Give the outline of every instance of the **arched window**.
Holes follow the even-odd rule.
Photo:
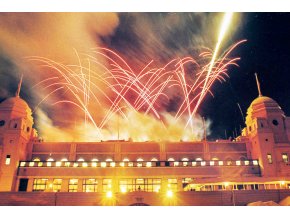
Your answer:
[[[189,164],[187,162],[190,160],[187,158],[182,158],[181,162],[182,161],[183,162],[183,166],[187,166]]]
[[[83,162],[85,160],[82,158],[80,158],[76,161]]]
[[[243,161],[247,160],[247,158],[243,156],[241,156],[239,160]]]
[[[90,161],[96,162],[100,161],[96,158],[94,158]]]
[[[202,158],[199,157],[199,158],[194,159],[197,161],[202,161]]]
[[[128,158],[124,158],[123,161],[124,162],[129,162],[129,159]]]
[[[137,161],[138,162],[140,162],[145,161],[141,158],[138,158]]]
[[[175,161],[174,158],[168,158],[168,161]]]
[[[156,158],[152,158],[151,161],[156,161],[157,163],[158,159]]]
[[[107,162],[111,162],[114,161],[110,158],[107,158],[106,161]]]
[[[37,157],[33,158],[34,163],[35,162],[37,162],[41,161],[40,158]]]
[[[52,162],[50,161],[54,161],[54,159],[50,157],[50,158],[47,159],[47,161]]]
[[[216,157],[213,157],[212,160],[214,161],[218,161],[220,159]]]
[[[66,158],[62,158],[61,161],[64,162],[68,161],[68,159]]]

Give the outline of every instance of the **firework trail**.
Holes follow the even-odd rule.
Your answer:
[[[71,104],[81,109],[84,113],[84,119],[85,123],[91,122],[96,129],[99,137],[102,140],[102,135],[101,131],[115,115],[122,116],[124,120],[128,119],[126,111],[132,111],[146,115],[152,115],[166,126],[164,122],[162,113],[165,111],[159,109],[161,101],[169,101],[168,90],[173,89],[178,89],[182,95],[182,101],[179,105],[174,116],[174,122],[178,122],[182,117],[187,116],[188,120],[184,127],[185,129],[189,123],[191,131],[195,128],[191,121],[196,114],[202,100],[207,93],[212,94],[210,90],[212,85],[217,81],[223,82],[228,75],[226,70],[232,65],[237,66],[237,62],[240,58],[229,58],[230,53],[245,40],[243,40],[234,44],[212,63],[213,54],[208,51],[201,53],[198,60],[191,57],[186,57],[182,59],[173,59],[161,68],[151,68],[153,61],[151,61],[142,69],[138,72],[133,71],[131,67],[115,52],[106,48],[98,48],[93,50],[94,53],[105,57],[107,61],[106,65],[102,63],[93,55],[85,54],[81,54],[86,62],[86,66],[81,60],[80,55],[76,52],[79,61],[79,65],[64,65],[42,57],[29,57],[30,60],[41,62],[42,66],[50,68],[54,72],[52,76],[45,79],[36,84],[34,87],[40,86],[45,90],[49,90],[47,95],[40,101],[37,107],[44,101],[52,95],[65,91],[71,93],[71,99],[64,99],[53,102],[53,105],[60,104]],[[105,114],[101,120],[95,120],[89,109],[89,104],[96,104],[101,108],[106,110]],[[97,65],[102,69],[101,73],[91,69],[91,65]],[[97,97],[101,95],[106,100],[105,104]],[[208,75],[208,69],[211,65],[211,73]],[[188,70],[192,66],[196,66],[194,70]],[[111,93],[106,92],[107,88]]]
[[[69,104],[80,109],[84,114],[84,120],[85,126],[92,124],[100,140],[104,138],[102,132],[111,125],[110,121],[118,117],[118,140],[119,138],[119,117],[126,121],[133,117],[132,114],[141,114],[148,117],[154,117],[154,119],[162,124],[164,130],[168,132],[171,127],[168,125],[182,124],[184,132],[189,132],[193,133],[195,128],[193,120],[198,114],[197,112],[205,97],[208,93],[212,95],[211,88],[216,81],[223,82],[229,77],[227,71],[230,66],[238,66],[236,62],[240,59],[239,57],[231,58],[230,55],[232,51],[247,40],[242,40],[234,44],[227,49],[219,56],[220,47],[231,20],[233,13],[226,13],[224,17],[215,50],[206,49],[196,57],[187,56],[187,57],[173,59],[161,67],[152,67],[154,60],[145,63],[143,68],[137,71],[135,70],[116,52],[107,48],[97,48],[92,50],[90,54],[84,53],[79,53],[75,50],[78,62],[78,64],[72,65],[65,65],[46,58],[34,56],[28,59],[42,64],[42,66],[50,69],[50,76],[39,82],[33,87],[40,87],[47,93],[38,104],[34,110],[43,102],[55,95],[61,95],[66,92],[64,99],[57,100],[51,105],[64,104]],[[177,108],[174,112],[172,120],[168,120],[168,116],[165,112],[164,103],[170,101],[171,93],[180,94],[181,102],[176,103]],[[94,116],[95,111],[90,110],[91,106],[103,113],[100,119]],[[153,120],[145,119],[147,123]],[[147,126],[146,122],[141,125]]]

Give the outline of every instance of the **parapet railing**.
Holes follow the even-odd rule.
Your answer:
[[[233,166],[259,166],[258,160],[248,160],[240,161],[242,160],[230,161],[224,161],[218,160],[220,161],[138,161],[125,161],[121,162],[109,161],[98,162],[94,161],[20,161],[19,166],[20,168],[27,167],[71,167],[75,168],[80,167],[84,168],[89,167],[94,168],[98,167],[102,168],[111,167],[151,167],[203,167],[208,166],[212,167]]]

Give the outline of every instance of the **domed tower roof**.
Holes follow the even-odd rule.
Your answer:
[[[255,73],[258,89],[259,95],[251,104],[247,111],[246,123],[255,118],[266,118],[271,114],[279,114],[284,116],[284,113],[281,108],[276,101],[269,97],[265,96],[262,95],[260,88],[260,86],[257,75]]]
[[[0,104],[0,111],[3,112],[11,112],[12,116],[16,118],[27,118],[32,119],[32,112],[30,108],[26,102],[19,96],[20,90],[21,89],[22,77],[18,85],[18,89],[17,90],[16,95],[17,96],[8,98],[1,103]]]
[[[1,103],[0,104],[0,109],[1,111],[5,110],[14,111],[21,115],[20,117],[24,117],[31,116],[32,112],[30,108],[27,103],[23,99],[18,96],[14,97],[11,97],[5,100]]]

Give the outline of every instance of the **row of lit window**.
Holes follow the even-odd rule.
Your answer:
[[[119,180],[119,192],[126,193],[124,192],[140,191],[155,192],[159,192],[161,185],[161,179],[157,178],[149,179],[138,178],[136,179],[123,179]],[[62,179],[53,179],[52,183],[48,184],[48,179],[42,179],[34,179],[33,184],[33,191],[44,191],[49,189],[53,191],[53,192],[57,192],[61,191]],[[98,192],[98,180],[93,178],[88,179],[82,179],[82,192]],[[68,188],[68,192],[78,192],[79,179],[69,179]],[[102,192],[112,191],[112,179],[102,179]],[[177,179],[168,179],[168,187],[171,187],[171,185],[177,185]],[[174,191],[176,191],[176,187],[175,187]]]
[[[23,161],[20,162],[20,167],[76,167],[158,167],[162,166],[171,167],[176,167],[181,166],[185,167],[192,166],[192,167],[199,166],[229,166],[233,165],[238,166],[258,165],[258,161],[256,160],[247,160],[243,161],[239,160],[235,161],[228,160],[230,161],[194,161],[190,162],[184,161],[163,161],[141,162],[87,162],[66,162],[60,161],[54,162],[50,161],[46,162],[34,161],[27,162]]]
[[[255,183],[251,184],[235,183],[225,182],[217,184],[197,184],[193,183],[194,178],[182,178],[182,183],[183,191],[207,191],[230,190],[246,190],[281,189],[290,189],[290,183],[285,181],[281,181],[278,183],[261,183],[259,184]],[[155,192],[159,192],[161,188],[162,180],[159,178],[132,178],[128,179],[118,179],[118,191],[123,193],[128,192],[138,191]],[[69,179],[67,192],[76,192],[80,191],[85,192],[98,192],[98,179],[94,178],[84,179],[73,179]],[[48,179],[34,179],[33,184],[33,191],[45,191],[50,189],[54,192],[60,192],[62,185],[62,179],[53,179],[53,182],[49,184]],[[113,179],[101,179],[102,187],[102,192],[112,192],[113,188],[112,185]],[[174,192],[178,191],[178,183],[176,178],[169,178],[171,179],[166,179],[167,183],[166,189]],[[79,189],[79,185],[83,185],[81,189]],[[78,183],[82,180],[82,184]]]

